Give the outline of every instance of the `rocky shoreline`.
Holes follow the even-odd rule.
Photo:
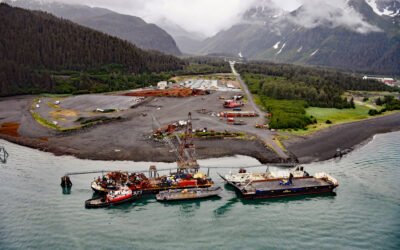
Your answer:
[[[29,112],[29,108],[33,97],[20,97],[16,98],[4,98],[0,107],[0,125],[9,122],[16,122],[20,125],[18,129],[18,137],[0,133],[0,138],[25,146],[52,153],[56,155],[71,155],[81,159],[102,160],[119,160],[169,162],[175,162],[175,156],[165,144],[154,141],[148,137],[152,128],[146,125],[151,123],[151,117],[135,116],[135,111],[125,120],[112,122],[84,130],[66,134],[58,133],[42,126],[33,119]],[[260,140],[255,138],[251,139],[195,139],[197,155],[199,159],[214,158],[237,155],[246,155],[257,159],[262,163],[271,163],[294,162],[306,163],[326,160],[334,157],[338,148],[350,151],[376,134],[400,130],[400,113],[393,114],[352,123],[337,125],[305,137],[292,137],[283,143],[291,157],[287,160],[281,159],[276,153],[265,146]],[[215,126],[220,125],[212,120],[206,122],[214,122]]]

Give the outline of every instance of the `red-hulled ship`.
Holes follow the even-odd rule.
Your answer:
[[[96,198],[90,199],[85,202],[85,207],[88,208],[98,208],[107,207],[124,203],[131,202],[137,199],[141,196],[142,192],[140,190],[136,191],[134,191],[129,188],[125,186],[113,191],[110,191],[107,195]]]

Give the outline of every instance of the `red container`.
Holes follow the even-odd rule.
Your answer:
[[[182,180],[177,184],[181,187],[193,186],[197,186],[197,180]]]

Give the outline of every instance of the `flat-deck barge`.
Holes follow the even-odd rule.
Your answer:
[[[256,199],[263,198],[261,199],[284,197],[304,195],[317,194],[332,193],[338,185],[338,183],[336,179],[329,175],[324,173],[319,173],[314,176],[300,177],[295,177],[290,180],[280,179],[273,179],[257,181],[252,181],[245,185],[231,183],[227,182],[231,185],[237,190],[244,199]]]

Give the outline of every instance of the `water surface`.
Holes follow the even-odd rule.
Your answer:
[[[72,176],[73,187],[71,195],[63,195],[60,186],[60,178],[65,172],[108,169],[145,170],[152,163],[112,162],[81,160],[70,157],[57,157],[50,154],[2,141],[0,144],[5,145],[10,155],[8,164],[0,166],[0,249],[30,248],[35,249],[162,249],[312,249],[400,249],[400,132],[376,136],[370,143],[338,161],[330,161],[305,165],[310,174],[321,171],[329,172],[339,180],[340,186],[335,195],[330,195],[257,201],[242,201],[231,188],[226,186],[221,198],[199,201],[172,203],[157,203],[154,198],[143,199],[135,203],[112,208],[92,210],[84,209],[84,201],[92,196],[90,182],[97,174]],[[259,165],[258,161],[248,157],[238,156],[226,158],[203,160],[199,163],[205,167],[223,166],[234,167]],[[175,164],[155,163],[159,169],[175,167]],[[218,184],[223,185],[217,174],[217,170],[211,170],[211,175]],[[222,173],[227,173],[230,169],[218,169]],[[259,167],[259,171],[265,171],[265,167]]]

